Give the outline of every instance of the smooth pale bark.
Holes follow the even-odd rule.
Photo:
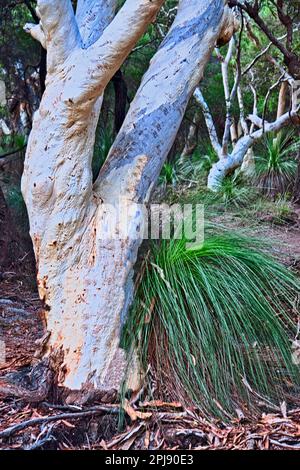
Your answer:
[[[138,190],[138,199],[142,200],[146,195],[151,183],[156,180],[166,157],[174,141],[188,102],[197,85],[202,78],[204,69],[217,39],[220,35],[223,25],[227,19],[228,11],[223,9],[224,1],[216,1],[182,0],[179,5],[176,19],[161,46],[151,62],[149,69],[144,77],[121,130],[114,143],[106,163],[102,170],[96,183],[97,188],[107,184],[110,171],[117,167],[121,169],[129,163],[133,165],[137,155],[147,156],[147,163]]]
[[[88,49],[84,50],[72,41],[69,55],[59,43],[56,51],[54,43],[48,48],[48,65],[47,85],[39,110],[35,115],[26,155],[22,185],[22,191],[27,205],[30,223],[30,231],[34,247],[38,272],[38,284],[40,296],[50,308],[47,321],[47,329],[51,333],[47,349],[49,355],[61,350],[62,360],[59,383],[72,390],[117,388],[120,382],[120,361],[114,361],[118,348],[120,321],[119,305],[123,305],[124,297],[118,286],[124,284],[125,273],[119,272],[121,258],[113,241],[98,242],[98,234],[107,221],[100,196],[93,190],[91,165],[97,116],[95,105],[106,85],[161,6],[164,0],[156,0],[151,3],[147,0],[134,1],[129,0],[102,34]],[[49,32],[53,30],[50,19],[54,21],[58,33],[70,27],[71,31],[79,31],[69,0],[43,2],[38,2],[42,25],[47,24]],[[58,14],[64,11],[66,15],[54,16],[55,6]],[[115,43],[107,38],[116,36]],[[110,288],[115,282],[115,292]],[[125,257],[122,263],[128,264]]]
[[[223,0],[181,0],[173,26],[153,59],[96,183],[92,184],[91,162],[93,153],[96,114],[95,106],[105,87],[162,5],[163,0],[128,0],[100,37],[96,37],[85,51],[78,44],[76,29],[81,32],[85,45],[91,36],[88,20],[82,19],[82,12],[89,15],[82,2],[78,4],[77,18],[79,26],[71,26],[73,40],[68,55],[63,47],[58,47],[58,57],[51,57],[55,49],[51,44],[46,90],[39,110],[35,116],[27,150],[22,188],[30,219],[30,230],[36,256],[40,296],[50,308],[47,314],[47,328],[50,333],[45,354],[51,357],[59,352],[61,357],[58,383],[73,392],[69,395],[70,401],[78,401],[96,392],[119,388],[125,366],[124,352],[119,348],[120,329],[132,299],[133,291],[133,268],[141,241],[139,230],[144,216],[134,203],[146,200],[173,143],[190,97],[203,74],[204,68],[227,17]],[[131,213],[126,233],[121,236],[119,222],[112,223],[112,214],[107,208],[107,203],[118,208],[120,197]],[[68,16],[56,18],[58,32],[75,19],[64,1],[51,1],[51,10],[62,3]],[[107,238],[109,225],[115,237]],[[40,8],[42,25],[46,21]],[[84,4],[91,5],[97,3],[91,1]],[[52,68],[55,63],[55,74]]]
[[[5,119],[0,119],[0,130],[2,134],[7,136],[12,134],[10,133],[12,133],[10,128],[8,126],[4,120]]]
[[[200,88],[198,87],[197,87],[194,93],[194,97],[197,102],[200,106],[202,110],[206,124],[209,135],[213,148],[218,156],[222,154],[222,148],[219,142],[219,141],[215,125],[214,126],[214,121],[212,116],[208,105],[204,98]]]
[[[205,65],[210,55],[222,24],[223,2],[209,1],[181,1],[176,19],[169,33],[151,62],[150,66],[131,105],[125,121],[112,147],[106,163],[102,169],[94,187],[104,201],[113,202],[121,196],[130,203],[143,202],[148,199],[149,193],[161,170],[163,164],[173,144],[187,105],[196,85],[202,77]],[[124,277],[121,278],[120,293],[116,295],[116,285],[111,283],[111,296],[120,298],[123,291],[125,295],[124,300],[119,306],[120,317],[124,319],[133,296],[132,269],[136,259],[141,240],[129,237],[126,243],[119,241],[119,249],[114,245],[114,251],[121,253],[120,257],[128,259],[131,265],[125,267]],[[131,218],[128,232],[134,234],[141,222],[137,214]],[[122,274],[122,269],[118,268],[118,274]]]
[[[225,58],[221,58],[221,69],[223,82],[223,86],[225,98],[226,112],[225,126],[222,143],[222,148],[223,156],[226,156],[228,152],[229,139],[230,135],[232,142],[234,137],[231,132],[232,128],[232,113],[231,111],[233,99],[235,98],[235,94],[233,95],[235,88],[232,89],[232,91],[230,90],[229,79],[229,65],[232,58],[235,46],[235,41],[233,36],[229,43],[228,50]]]
[[[237,94],[240,113],[240,123],[242,131],[242,135],[246,136],[253,132],[254,129],[250,129],[246,120],[245,115],[244,103],[243,98],[242,91],[240,85],[239,85],[237,90]],[[246,175],[251,176],[255,173],[255,159],[253,149],[251,146],[244,157],[241,167],[241,171]],[[254,104],[253,109],[256,113],[256,101],[254,98]],[[240,134],[239,138],[242,136]]]
[[[106,28],[114,18],[117,6],[117,0],[77,0],[76,18],[80,33],[83,48],[86,49],[95,43],[101,36]],[[103,94],[96,101],[93,107],[88,124],[89,141],[94,144],[95,143],[96,131],[101,111],[103,100]]]
[[[76,19],[80,31],[83,47],[88,48],[98,40],[107,26],[112,20],[114,18],[117,5],[117,0],[77,0]]]

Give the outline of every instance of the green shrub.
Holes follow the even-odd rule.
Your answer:
[[[158,183],[164,187],[168,186],[169,185],[175,186],[178,181],[178,177],[175,164],[169,162],[165,162],[162,168]]]
[[[248,202],[252,193],[251,188],[247,185],[240,172],[236,171],[234,174],[226,176],[222,181],[218,189],[216,196],[225,206],[225,207],[232,206],[238,207],[245,206]]]

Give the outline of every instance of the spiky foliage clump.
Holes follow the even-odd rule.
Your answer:
[[[264,138],[264,149],[261,155],[256,158],[256,182],[262,189],[265,194],[273,196],[279,193],[283,194],[289,190],[293,185],[297,167],[297,163],[295,157],[296,152],[299,147],[300,141],[295,141],[293,131],[286,132],[282,131],[276,135],[277,134],[270,134]]]
[[[280,224],[284,224],[292,221],[293,223],[293,208],[292,204],[290,200],[289,194],[279,194],[273,204],[272,202],[273,206],[272,208],[274,213],[274,222]]]
[[[234,414],[237,408],[253,414],[256,409],[256,397],[260,396],[272,401],[277,405],[287,398],[287,383],[299,383],[298,372],[292,361],[291,341],[295,336],[293,317],[295,300],[299,292],[299,283],[289,270],[264,253],[255,241],[226,233],[214,235],[208,231],[203,246],[192,250],[186,249],[184,241],[163,242],[154,248],[151,261],[148,265],[123,335],[123,346],[129,350],[133,347],[138,349],[145,371],[149,363],[156,376],[161,396],[197,405],[206,413],[224,417]]]

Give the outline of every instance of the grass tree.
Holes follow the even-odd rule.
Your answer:
[[[37,0],[37,13],[40,19],[39,25],[27,25],[26,29],[47,49],[47,73],[46,88],[39,109],[34,118],[25,160],[22,189],[29,215],[31,235],[36,258],[39,295],[47,306],[47,334],[41,344],[40,361],[35,369],[46,371],[47,380],[39,379],[41,387],[30,383],[38,378],[35,372],[26,378],[32,393],[26,392],[19,379],[9,383],[1,382],[1,390],[41,400],[47,392],[47,383],[55,376],[59,386],[66,390],[69,401],[83,401],[99,393],[118,388],[122,379],[125,363],[124,351],[119,347],[120,330],[133,296],[133,270],[141,240],[138,231],[143,219],[136,205],[146,200],[173,143],[189,100],[201,78],[206,64],[219,36],[228,30],[230,16],[225,0],[180,0],[176,17],[168,33],[153,58],[96,182],[93,182],[91,165],[97,124],[101,106],[101,97],[107,85],[157,14],[165,0],[126,0],[115,16],[116,0],[79,0],[75,14],[71,0]],[[107,227],[113,223],[107,206],[118,208],[120,198],[131,211],[126,233],[121,235],[118,220],[111,228],[111,237],[106,235]]]
[[[268,52],[270,46],[262,52],[242,71],[240,62],[241,50],[241,42],[233,36],[230,41],[227,52],[224,58],[217,48],[217,55],[220,61],[222,73],[226,111],[224,130],[221,142],[217,133],[215,123],[208,104],[199,86],[194,93],[194,97],[201,108],[206,124],[211,143],[218,157],[218,161],[213,165],[209,173],[207,187],[213,191],[217,191],[225,177],[242,164],[245,171],[253,161],[252,147],[266,135],[271,133],[275,134],[285,127],[294,122],[298,122],[299,105],[298,92],[299,83],[273,58],[269,56],[273,65],[280,71],[280,79],[270,86],[266,96],[264,114],[262,118],[258,115],[257,104],[257,94],[253,80],[250,79],[249,84],[254,96],[252,114],[245,116],[245,112],[241,84],[242,78],[251,74],[253,65]],[[268,122],[265,118],[266,108],[270,94],[278,85],[285,82],[289,84],[292,91],[290,109],[282,113],[283,101],[281,92],[279,95],[278,114],[274,122]],[[230,89],[229,67],[234,55],[236,42],[236,70],[232,87]],[[233,106],[236,99],[239,106],[240,135],[236,130],[233,115]]]

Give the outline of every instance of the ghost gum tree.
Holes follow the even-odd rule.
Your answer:
[[[36,258],[39,295],[47,306],[47,334],[41,342],[36,364],[27,382],[39,376],[38,370],[47,371],[46,380],[39,378],[40,385],[31,384],[30,393],[12,381],[1,384],[2,390],[34,399],[43,399],[48,389],[45,382],[55,379],[65,392],[69,402],[79,402],[119,387],[125,368],[125,355],[119,346],[120,330],[133,296],[133,270],[141,240],[137,235],[142,219],[135,205],[147,200],[175,138],[190,98],[202,77],[205,66],[218,38],[230,30],[232,15],[224,0],[180,0],[176,19],[151,62],[97,181],[93,183],[91,167],[96,128],[101,108],[101,97],[106,86],[157,14],[165,0],[127,0],[115,16],[116,0],[79,0],[75,14],[70,0],[38,0],[37,13],[40,19],[40,25],[26,25],[26,30],[47,49],[47,70],[46,89],[38,111],[35,115],[27,149],[22,185],[22,190],[28,210],[31,234]],[[108,238],[104,235],[111,222],[107,204],[118,207],[120,197],[132,208],[127,234],[118,238],[118,221],[113,228],[114,237]]]

